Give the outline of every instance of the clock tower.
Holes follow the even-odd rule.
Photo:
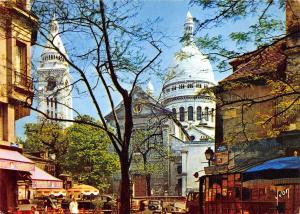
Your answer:
[[[38,118],[40,121],[45,120],[45,113],[49,118],[58,119],[73,120],[72,107],[72,92],[71,77],[69,73],[69,68],[68,64],[65,59],[65,57],[68,57],[62,41],[59,35],[59,27],[58,23],[54,17],[51,22],[50,27],[50,34],[48,38],[49,41],[46,43],[45,47],[42,52],[40,65],[37,72],[38,74],[38,108],[44,114],[39,114]],[[65,127],[71,124],[68,122],[62,122],[64,128]]]

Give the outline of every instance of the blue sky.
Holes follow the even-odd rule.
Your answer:
[[[179,50],[181,46],[179,40],[183,33],[183,26],[187,12],[191,11],[192,15],[198,19],[203,20],[205,16],[210,15],[207,14],[198,7],[189,7],[188,1],[176,0],[145,0],[143,3],[143,7],[139,15],[140,21],[142,21],[148,18],[153,19],[157,17],[160,17],[162,21],[158,23],[159,29],[168,35],[168,40],[166,40],[167,47],[164,48],[160,59],[162,60],[162,72],[165,72],[167,67],[171,62],[175,52]],[[251,17],[242,22],[228,23],[226,25],[215,28],[208,29],[206,32],[199,32],[200,36],[209,33],[210,35],[227,34],[236,30],[247,30],[247,26],[244,22],[252,23],[255,19]],[[36,115],[33,111],[30,116],[17,121],[16,126],[17,136],[23,136],[23,127],[25,123],[36,121]],[[95,113],[90,106],[86,104],[84,100],[80,99],[74,99],[73,104],[76,109],[80,108],[81,112],[86,114],[95,115]],[[214,65],[213,66],[216,80],[218,81],[224,78],[230,74],[231,72],[221,73],[217,71]],[[156,95],[160,92],[162,83],[153,79],[152,80],[156,90]],[[35,61],[39,59],[40,50],[35,49],[33,52],[33,58]],[[225,41],[229,47],[235,45],[229,41]],[[253,49],[253,47],[248,47],[248,49]]]

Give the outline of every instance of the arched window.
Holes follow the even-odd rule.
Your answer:
[[[185,120],[185,116],[184,107],[180,107],[179,110],[179,119],[180,121],[184,121]]]
[[[188,108],[188,120],[191,121],[194,119],[193,116],[193,108],[194,107],[190,106]]]
[[[214,122],[214,109],[212,107],[211,112],[211,121]]]
[[[174,108],[172,109],[173,117],[177,118],[176,111],[176,109]]]
[[[202,120],[202,110],[201,106],[198,106],[197,109],[197,120]]]
[[[205,120],[208,121],[209,112],[209,108],[207,107],[205,107]]]

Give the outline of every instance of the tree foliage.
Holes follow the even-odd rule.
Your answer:
[[[112,150],[108,136],[104,131],[96,127],[83,124],[76,124],[76,123],[65,129],[62,129],[58,123],[46,123],[34,124],[25,124],[25,139],[24,145],[25,151],[31,152],[46,151],[50,154],[55,154],[55,159],[54,161],[57,168],[57,176],[61,173],[66,173],[71,174],[74,181],[87,184],[92,185],[98,188],[102,191],[109,187],[111,176],[119,170],[119,164],[117,156]],[[88,116],[84,116],[85,120],[95,123],[97,122]]]
[[[117,156],[111,147],[109,139],[107,135],[104,131],[92,126],[81,124],[74,124],[66,129],[66,135],[69,143],[63,165],[65,170],[71,173],[73,177],[76,181],[96,186],[101,190],[105,190],[109,186],[110,180],[114,174],[118,173],[119,168],[119,164]]]
[[[204,11],[203,16],[196,19],[197,25],[195,33],[200,33],[197,43],[200,47],[204,49],[213,60],[218,63],[217,68],[221,71],[227,71],[231,69],[228,65],[227,61],[254,49],[261,47],[268,46],[276,40],[279,40],[286,36],[284,29],[284,16],[285,0],[274,1],[270,0],[263,1],[259,0],[233,0],[218,0],[214,1],[200,0],[191,0],[190,2],[193,6],[200,7]],[[209,34],[207,29],[216,28],[223,26],[230,26],[241,25],[242,23],[243,29],[237,28],[231,32],[225,33],[223,31],[216,35]]]
[[[57,176],[63,172],[63,165],[69,142],[66,135],[65,131],[59,123],[39,123],[41,124],[33,123],[27,123],[24,128],[25,128],[24,134],[26,139],[21,141],[24,145],[25,151],[30,152],[35,152],[46,151],[49,155],[54,154],[56,157],[54,162],[56,169],[55,174]]]

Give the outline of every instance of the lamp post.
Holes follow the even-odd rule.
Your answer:
[[[212,159],[213,161],[214,154],[213,149],[212,151],[211,147],[207,147],[209,148],[205,151],[205,156],[207,161],[208,159],[208,165],[210,166]]]

